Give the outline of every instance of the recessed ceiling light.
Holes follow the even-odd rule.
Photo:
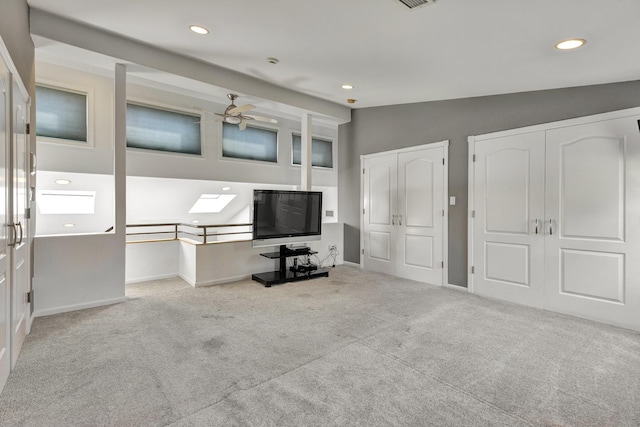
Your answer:
[[[347,102],[350,104],[353,104],[357,102],[357,100],[355,99],[349,98],[348,100],[347,98]]]
[[[569,39],[561,41],[555,44],[555,48],[561,50],[569,50],[578,48],[586,44],[586,40],[581,38],[571,38],[573,39]]]
[[[231,188],[232,187],[226,186],[221,189],[224,191],[229,191]]]
[[[62,225],[65,227],[70,228],[75,226],[75,224],[73,223],[66,223]]]
[[[197,25],[190,25],[189,28],[192,32],[202,35],[205,35],[209,33],[209,31],[207,28]]]
[[[193,220],[192,223],[194,224],[198,224],[199,222],[199,220]]]
[[[279,63],[279,59],[274,57],[267,57],[267,62],[273,65],[275,65]]]
[[[62,185],[67,185],[71,183],[71,181],[67,179],[59,179],[54,181],[56,182],[54,183]]]
[[[350,90],[354,89],[354,86],[351,84],[343,84],[341,87],[346,90]]]

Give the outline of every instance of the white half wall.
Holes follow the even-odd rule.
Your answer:
[[[252,248],[251,241],[238,242],[196,246],[196,261],[197,271],[195,283],[190,283],[194,286],[206,286],[230,282],[250,278],[252,274],[276,269],[276,261],[258,255],[262,252],[269,252],[271,248]]]
[[[179,263],[178,270],[178,275],[184,280],[192,286],[196,286],[196,245],[187,242],[179,241],[179,251],[177,255]]]
[[[278,269],[278,261],[262,257],[259,253],[278,251],[278,247],[253,248],[250,241],[224,243],[204,245],[197,245],[181,241],[127,244],[127,257],[126,282],[130,283],[174,276],[179,276],[192,286],[204,286],[225,283],[248,278],[253,274]],[[335,262],[337,266],[343,263],[342,249],[343,245],[343,223],[323,223],[322,240],[309,242],[307,245],[318,252],[318,258],[313,257],[312,262],[325,259],[323,266],[333,266],[333,259],[329,256],[329,245],[337,245],[338,251]]]
[[[181,242],[175,240],[166,242],[138,243],[126,245],[126,260],[125,279],[126,283],[132,283],[177,276],[179,271],[179,251]]]
[[[125,297],[124,283],[125,259],[122,255],[123,246],[118,236],[111,234],[98,235],[52,236],[36,237],[35,242],[34,313],[36,317],[110,304],[124,301]]]

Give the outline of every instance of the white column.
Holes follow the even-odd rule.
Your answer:
[[[312,155],[312,136],[311,132],[312,122],[312,118],[311,114],[305,113],[302,118],[301,133],[301,190],[306,191],[311,191],[312,187],[312,165],[311,161]]]
[[[115,198],[115,236],[121,249],[122,257],[121,263],[122,271],[117,273],[122,274],[122,282],[124,285],[125,277],[125,257],[126,235],[126,77],[126,66],[123,64],[115,64],[114,89],[114,172]]]

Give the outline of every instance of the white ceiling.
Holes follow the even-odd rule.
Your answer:
[[[324,0],[320,1],[266,0],[27,0],[32,7],[117,33],[165,49],[207,61],[299,92],[346,105],[346,98],[357,98],[356,108],[587,85],[640,79],[640,24],[640,0],[532,0],[440,0],[435,4],[410,10],[395,0]],[[554,42],[571,37],[587,38],[587,45],[575,51],[562,52],[553,48]],[[203,25],[212,31],[206,36],[198,36],[187,29],[190,24]],[[352,83],[357,87],[351,91],[340,89],[341,83]],[[270,65],[265,59],[270,56],[279,58],[280,64]]]

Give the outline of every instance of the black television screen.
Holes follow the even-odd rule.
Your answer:
[[[298,241],[294,239],[300,237],[321,235],[322,212],[322,192],[317,192],[274,190],[254,190],[253,217],[253,240],[279,239],[282,241],[273,243],[275,244]]]

